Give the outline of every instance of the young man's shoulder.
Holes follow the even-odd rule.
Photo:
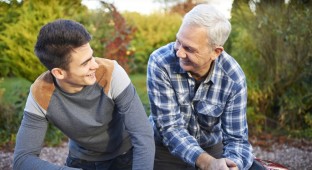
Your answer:
[[[103,58],[95,57],[95,61],[99,64],[99,67],[103,67],[107,69],[113,69],[114,65],[114,61],[116,60],[114,60]]]
[[[55,89],[55,86],[53,82],[53,77],[50,71],[46,71],[39,76],[32,85],[30,90],[32,94],[35,99],[39,104],[39,105],[45,109],[47,109],[50,100],[53,93]]]
[[[113,60],[102,58],[95,58],[96,62],[99,64],[99,68],[96,71],[96,78],[99,85],[103,87],[106,94],[107,94],[110,87],[110,85],[112,77],[113,72],[115,68],[115,61]]]

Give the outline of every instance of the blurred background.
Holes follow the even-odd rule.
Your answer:
[[[0,0],[0,149],[5,150],[10,150],[14,148],[16,133],[19,127],[25,103],[31,84],[45,69],[34,54],[34,47],[39,29],[45,24],[59,18],[72,19],[82,23],[93,36],[91,43],[95,56],[117,60],[128,73],[139,94],[148,115],[149,111],[148,98],[146,92],[146,68],[149,55],[156,49],[174,40],[183,16],[187,12],[198,3],[214,3],[228,16],[232,24],[232,32],[224,48],[230,54],[238,61],[246,74],[248,87],[248,109],[247,113],[250,139],[254,140],[265,135],[265,139],[275,136],[280,136],[293,139],[303,139],[311,141],[312,137],[312,54],[312,2],[308,0],[233,0],[136,0],[40,0]],[[48,146],[56,146],[62,143],[66,138],[61,132],[50,126],[44,143]]]

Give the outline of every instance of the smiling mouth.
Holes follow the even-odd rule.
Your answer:
[[[95,75],[95,73],[90,73],[92,74],[87,75],[87,77],[94,77]]]
[[[180,62],[184,65],[190,65],[192,63],[188,60],[180,60]]]

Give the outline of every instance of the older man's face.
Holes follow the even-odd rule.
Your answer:
[[[187,24],[182,24],[176,36],[176,40],[175,45],[176,54],[179,58],[180,66],[186,71],[190,72],[195,78],[200,77],[198,78],[205,76],[209,71],[211,63],[218,55],[214,49],[209,45],[209,41],[207,36],[207,32],[204,28]]]

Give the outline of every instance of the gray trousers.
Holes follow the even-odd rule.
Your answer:
[[[186,163],[179,158],[175,156],[172,155],[167,148],[161,145],[157,144],[156,145],[156,150],[154,164],[154,170],[196,170],[196,168]],[[221,158],[223,151],[223,146],[222,142],[219,143],[211,147],[205,148],[204,150],[209,154],[215,158]]]

